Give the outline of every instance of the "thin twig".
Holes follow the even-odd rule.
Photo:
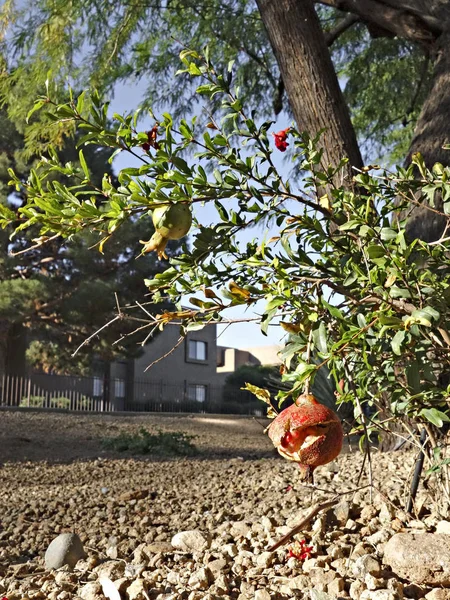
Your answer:
[[[174,352],[176,348],[180,346],[184,339],[185,339],[184,336],[180,336],[180,337],[175,345],[167,352],[163,355],[157,359],[155,360],[146,367],[144,371],[145,372],[151,368],[153,366],[161,361]]]
[[[122,319],[124,315],[120,314],[119,314],[93,333],[93,334],[86,339],[82,342],[71,356],[74,358],[81,348],[87,344],[96,336],[103,330],[105,329],[113,323],[118,320]]]
[[[269,552],[273,552],[281,546],[287,543],[298,533],[299,533],[308,522],[319,513],[337,504],[342,496],[354,493],[367,487],[371,484],[367,484],[367,485],[354,489],[339,493],[330,500],[320,503],[315,504],[307,515],[298,524],[266,550]]]

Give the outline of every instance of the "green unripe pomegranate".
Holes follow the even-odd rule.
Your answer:
[[[192,223],[192,214],[188,205],[179,203],[171,205],[163,206],[156,208],[153,212],[153,223],[156,231],[163,237],[169,239],[179,239],[186,235],[189,231]]]
[[[157,252],[159,259],[167,258],[165,251],[166,246],[169,239],[179,239],[186,235],[189,231],[192,223],[192,214],[188,205],[184,204],[174,204],[161,206],[154,209],[152,218],[155,229],[155,232],[152,237],[148,242],[140,240],[144,245],[142,252],[143,254],[148,252],[155,251]]]

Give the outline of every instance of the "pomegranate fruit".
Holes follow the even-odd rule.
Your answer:
[[[159,259],[166,258],[165,249],[167,242],[171,239],[179,239],[186,235],[189,231],[192,223],[192,214],[188,205],[179,203],[179,204],[166,205],[155,208],[153,212],[152,219],[156,231],[148,242],[140,242],[144,244],[143,253],[153,251],[157,251]]]
[[[311,394],[304,394],[298,398],[294,404],[280,412],[268,428],[268,435],[280,454],[289,460],[297,462],[304,471],[311,474],[316,467],[330,462],[337,457],[342,448],[343,434],[341,423],[337,415],[329,408],[319,403],[317,399]]]

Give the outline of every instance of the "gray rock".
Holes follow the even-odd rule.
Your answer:
[[[174,535],[171,541],[172,546],[177,549],[187,552],[201,552],[209,548],[211,541],[209,537],[198,530],[192,530],[188,531],[183,531]]]
[[[365,554],[365,555],[358,557],[355,561],[352,566],[352,570],[353,574],[357,577],[364,578],[367,574],[371,574],[375,576],[379,576],[381,569],[380,564],[377,559],[373,556],[369,554]]]
[[[401,533],[393,536],[387,543],[384,549],[384,563],[390,567],[396,574],[403,578],[418,584],[450,586],[450,536],[446,534],[426,533]]]
[[[63,533],[54,539],[49,545],[45,554],[45,566],[47,570],[56,569],[60,568],[65,565],[67,565],[71,568],[73,568],[79,560],[86,557],[81,541],[77,534],[71,533]]]

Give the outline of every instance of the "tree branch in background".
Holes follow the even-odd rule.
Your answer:
[[[442,33],[442,25],[438,19],[419,10],[414,10],[414,6],[410,7],[401,6],[397,7],[390,6],[377,0],[346,0],[320,0],[320,4],[330,6],[342,11],[358,15],[360,19],[368,24],[370,31],[375,27],[375,36],[381,36],[383,31],[385,35],[395,35],[405,39],[428,45],[434,42],[437,37]]]
[[[346,31],[356,23],[360,21],[359,16],[352,14],[350,14],[345,17],[338,23],[336,27],[328,31],[324,32],[324,35],[327,45],[330,46]]]

